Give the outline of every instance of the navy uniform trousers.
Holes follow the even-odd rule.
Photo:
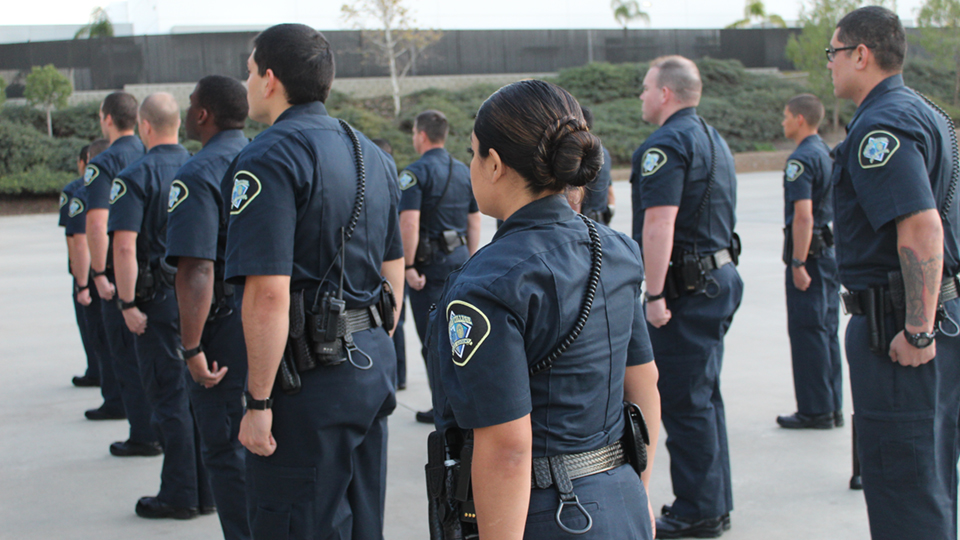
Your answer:
[[[586,540],[653,540],[646,490],[631,465],[624,465],[612,470],[572,480],[574,491],[581,504],[593,520],[592,528],[586,533],[574,536],[564,531],[557,525],[555,518],[560,494],[555,487],[531,490],[531,496],[524,534],[524,540],[554,540],[558,538],[574,538]],[[560,517],[564,525],[574,530],[582,530],[587,524],[587,520],[575,506],[566,504]],[[630,512],[622,512],[625,507]]]
[[[98,327],[94,325],[91,319],[94,315],[99,317],[99,313],[98,306],[94,307],[95,299],[91,302],[90,306],[83,306],[77,301],[76,294],[72,294],[76,319],[82,343],[87,361],[87,367],[84,376],[100,380],[100,362],[101,350],[98,346],[97,340],[99,336],[96,333]],[[96,291],[91,291],[91,298],[97,297]]]
[[[716,298],[709,298],[704,294],[684,295],[667,303],[673,318],[660,329],[648,326],[660,376],[658,386],[661,395],[662,421],[668,436],[666,443],[670,456],[672,485],[676,499],[671,508],[676,515],[693,519],[710,519],[726,514],[733,509],[730,463],[724,408],[719,381],[724,347],[723,340],[743,296],[743,283],[734,265],[728,264],[710,273],[721,289]]]
[[[247,480],[251,514],[250,523],[254,539],[275,540],[310,538],[368,540],[382,540],[387,460],[387,417],[396,406],[394,387],[396,365],[392,340],[382,328],[374,328],[353,334],[356,345],[374,360],[371,369],[361,370],[346,362],[301,373],[302,391],[292,396],[278,390],[274,392],[272,432],[277,444],[276,451],[269,457],[247,455]],[[367,358],[354,359],[362,365]]]
[[[941,333],[936,336],[937,357],[920,367],[905,367],[892,361],[888,355],[879,355],[868,350],[869,336],[866,316],[854,315],[847,325],[845,344],[849,366],[862,480],[873,540],[916,538],[943,540],[957,539],[958,453],[958,422],[960,408],[960,337],[948,337]],[[960,300],[954,299],[945,304],[953,321],[960,321]],[[886,319],[887,328],[896,328],[892,315]],[[900,504],[905,500],[911,501],[910,505]]]
[[[838,334],[839,324],[839,278],[837,264],[831,248],[829,256],[807,259],[806,269],[811,279],[810,285],[806,291],[801,291],[794,286],[791,267],[786,267],[786,293],[788,332],[790,338],[794,385],[798,412],[807,415],[820,415],[842,410],[842,361]]]
[[[454,271],[460,267],[462,262],[466,260],[465,255],[468,249],[464,246],[459,246],[451,254],[438,253],[434,255],[433,262],[422,267],[418,265],[417,269],[426,279],[426,285],[418,291],[407,286],[405,290],[409,295],[411,311],[422,346],[421,351],[425,362],[427,357],[426,350],[423,345],[426,341],[427,335],[427,327],[429,320],[430,308],[440,300],[447,277]],[[451,260],[456,262],[451,264]]]
[[[110,412],[124,412],[124,407],[117,378],[114,372],[114,368],[101,312],[103,302],[100,298],[91,279],[91,303],[87,306],[83,306],[76,302],[76,294],[73,299],[77,310],[78,326],[82,318],[81,334],[88,361],[87,375],[98,378],[100,382],[101,394],[104,400],[102,408]]]
[[[208,363],[217,362],[218,366],[228,368],[226,376],[216,385],[208,389],[193,381],[187,371],[186,382],[200,437],[202,458],[207,471],[225,540],[251,539],[247,513],[245,456],[246,452],[238,439],[240,425],[244,412],[241,401],[247,377],[247,358],[239,306],[239,296],[235,295],[227,299],[227,306],[233,310],[230,314],[206,323],[201,341]]]
[[[160,502],[177,507],[212,507],[213,500],[203,463],[198,450],[196,428],[188,397],[186,382],[189,376],[184,361],[180,359],[177,349],[179,342],[179,314],[173,287],[160,285],[153,300],[137,305],[148,318],[146,331],[136,339],[142,385],[147,399],[153,410],[153,418],[164,452],[160,489],[157,497]]]
[[[129,440],[136,443],[150,443],[159,441],[151,422],[152,408],[147,402],[140,376],[140,370],[136,345],[136,337],[127,327],[123,316],[116,303],[116,295],[112,300],[100,302],[101,313],[109,347],[113,370],[117,381],[124,408],[130,427]]]

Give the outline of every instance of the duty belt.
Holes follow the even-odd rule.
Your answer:
[[[729,263],[734,262],[729,248],[724,248],[714,253],[706,256],[700,259],[702,269],[705,271],[710,271],[718,269]]]
[[[847,291],[841,293],[841,298],[845,313],[851,315],[866,315],[867,311],[864,306],[868,303],[863,296],[870,294],[870,290],[862,290],[860,291]],[[939,303],[943,303],[960,297],[960,293],[958,293],[958,276],[948,276],[943,279],[940,290]],[[888,296],[884,300],[883,313],[888,314],[894,312],[894,307],[892,302]]]
[[[532,488],[539,489],[545,489],[551,487],[555,482],[560,483],[551,472],[551,462],[561,462],[566,470],[566,476],[570,480],[588,476],[613,469],[627,463],[627,459],[621,443],[618,441],[610,445],[593,451],[549,457],[533,458],[532,463]]]
[[[372,306],[363,308],[346,310],[340,320],[340,324],[341,328],[338,328],[338,337],[342,337],[357,333],[367,329],[377,327],[381,325],[379,314],[375,313],[376,309],[375,306]]]

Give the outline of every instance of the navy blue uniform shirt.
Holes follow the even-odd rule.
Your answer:
[[[352,141],[336,119],[329,117],[322,102],[313,102],[290,107],[280,115],[272,126],[260,134],[241,152],[229,173],[233,180],[230,196],[230,218],[226,248],[226,279],[236,282],[249,275],[291,275],[291,290],[315,290],[326,270],[325,290],[335,291],[340,276],[341,260],[337,255],[341,242],[340,228],[348,225],[353,209],[358,180]],[[348,309],[370,306],[379,301],[382,262],[404,257],[398,221],[399,192],[395,166],[369,139],[356,131],[361,143],[366,174],[366,194],[360,219],[351,239],[346,244],[346,267],[343,296]]]
[[[833,221],[832,187],[830,180],[833,164],[829,148],[819,135],[814,134],[805,138],[790,156],[786,164],[784,172],[785,224],[792,225],[796,200],[811,200],[814,214],[814,227],[820,227]]]
[[[86,200],[86,192],[83,185],[83,178],[78,178],[66,185],[61,193],[60,200],[60,216],[59,225],[65,228],[65,236],[71,236],[78,234],[85,234]]]
[[[946,121],[914,92],[905,87],[901,75],[894,75],[879,83],[861,103],[847,129],[848,136],[835,150],[835,163],[833,171],[837,251],[841,282],[850,291],[888,283],[887,272],[901,269],[897,247],[896,218],[918,211],[938,208],[946,196],[952,172],[952,150],[949,145],[950,137]],[[944,273],[955,274],[958,270],[958,240],[959,206],[955,201],[944,225]]]
[[[710,140],[694,108],[685,108],[676,112],[637,149],[632,159],[633,238],[642,245],[643,219],[647,208],[659,206],[679,206],[674,235],[674,245],[692,253],[695,242],[701,255],[731,246],[735,223],[736,185],[734,159],[726,143],[713,127],[708,126],[709,133],[714,142],[716,159],[716,173],[709,203],[698,220],[697,211],[707,186],[711,169]]]
[[[624,376],[626,366],[651,362],[653,357],[640,297],[643,269],[639,248],[629,237],[598,224],[603,253],[600,284],[589,318],[580,336],[549,370],[529,377],[528,368],[548,356],[569,333],[578,317],[591,266],[590,241],[585,223],[571,210],[564,195],[554,195],[532,202],[511,215],[497,231],[492,241],[449,276],[441,301],[431,316],[428,348],[435,409],[440,415],[439,427],[479,428],[505,423],[532,413],[533,455],[537,457],[590,450],[611,444],[622,436]]]
[[[108,209],[110,205],[110,193],[113,179],[119,175],[120,171],[144,155],[145,149],[140,139],[132,135],[117,138],[107,149],[90,160],[84,174],[84,182],[87,192],[87,202],[88,208],[99,209]]]
[[[467,214],[479,211],[472,192],[469,167],[454,158],[443,148],[435,148],[424,153],[420,159],[410,165],[398,177],[401,192],[400,211],[411,210],[421,210],[421,227],[430,239],[440,238],[444,230],[455,230],[461,235],[467,235]],[[448,178],[450,183],[447,188]]]
[[[110,210],[108,224],[108,234],[120,230],[138,233],[137,248],[137,261],[147,260],[152,267],[158,266],[166,252],[166,230],[169,193],[177,171],[190,157],[188,151],[178,143],[154,146],[141,158],[120,172],[113,182],[110,194]],[[140,250],[145,247],[146,254]]]
[[[180,256],[214,261],[223,260],[224,243],[220,241],[221,230],[220,226],[223,201],[221,190],[221,181],[233,161],[249,141],[241,130],[226,130],[213,136],[203,148],[180,168],[171,186],[167,204],[168,217],[166,262],[175,267]]]
[[[594,212],[599,213],[606,212],[608,205],[608,192],[612,182],[612,157],[609,151],[603,146],[604,163],[595,180],[587,184],[584,188],[584,197],[581,206],[582,213]]]

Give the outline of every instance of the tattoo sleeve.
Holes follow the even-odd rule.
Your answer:
[[[925,210],[918,210],[900,216],[895,219],[897,223],[899,223],[911,217],[919,214]]]
[[[918,327],[924,327],[930,320],[927,315],[925,297],[932,295],[932,301],[936,302],[939,294],[938,285],[942,269],[942,253],[922,261],[911,247],[901,246],[899,255],[904,282],[906,301],[906,324]]]

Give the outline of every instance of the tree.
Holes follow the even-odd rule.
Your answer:
[[[352,4],[344,4],[341,9],[343,19],[363,32],[364,39],[373,45],[373,54],[377,61],[388,66],[391,82],[395,116],[399,115],[401,108],[401,90],[400,83],[415,65],[417,59],[425,49],[440,39],[442,33],[438,31],[418,29],[414,18],[403,4],[403,0],[354,0]],[[366,30],[367,23],[373,23],[375,30]]]
[[[747,28],[755,25],[785,28],[786,24],[781,16],[774,14],[767,14],[762,0],[746,0],[744,12],[745,18],[730,24],[726,28],[730,29],[743,28]]]
[[[70,80],[59,72],[52,63],[42,67],[34,66],[26,79],[24,95],[30,105],[37,106],[42,106],[46,113],[48,135],[52,138],[52,121],[51,114],[54,109],[66,107],[68,98],[72,94],[73,90]]]
[[[636,20],[640,20],[648,24],[650,23],[650,15],[640,9],[640,5],[637,0],[611,0],[611,8],[613,11],[613,15],[618,24],[622,27],[626,37],[627,28],[629,23]]]
[[[834,131],[839,128],[840,100],[834,97],[831,74],[826,67],[827,62],[823,51],[828,46],[837,24],[844,15],[860,7],[865,3],[861,0],[804,0],[799,15],[799,23],[802,28],[801,34],[790,36],[785,53],[798,70],[807,72],[807,84],[811,92],[816,95],[828,106],[832,103],[832,114],[831,127]],[[896,10],[895,0],[876,0],[865,4],[878,5]]]
[[[915,39],[931,56],[938,66],[954,72],[954,90],[952,100],[953,106],[960,106],[960,0],[926,0],[918,11],[917,24],[920,29],[920,35]]]
[[[73,39],[80,39],[86,35],[89,38],[114,37],[114,31],[113,26],[104,8],[96,7],[91,14],[90,22],[78,30]]]

